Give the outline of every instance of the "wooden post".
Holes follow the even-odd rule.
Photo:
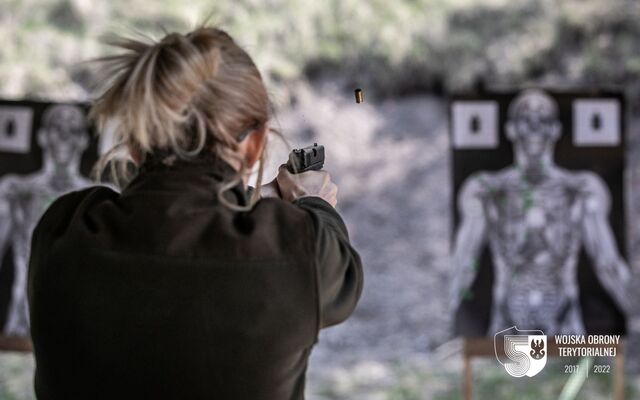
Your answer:
[[[472,400],[473,394],[473,380],[472,373],[471,356],[468,350],[468,342],[466,338],[464,340],[464,382],[463,384],[464,400]]]
[[[624,400],[624,343],[625,342],[621,341],[618,346],[616,356],[614,359],[613,386],[614,400]]]
[[[33,352],[32,341],[28,338],[22,337],[4,336],[0,336],[0,351],[26,352]]]

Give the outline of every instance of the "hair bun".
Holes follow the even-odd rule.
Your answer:
[[[125,51],[121,54],[103,58],[95,61],[102,62],[103,92],[94,103],[90,115],[97,120],[100,132],[109,119],[117,119],[119,123],[115,133],[116,142],[121,146],[126,145],[144,154],[155,148],[168,149],[180,157],[189,157],[199,153],[206,148],[220,156],[239,158],[236,137],[243,129],[256,121],[261,124],[267,122],[269,115],[269,101],[261,76],[250,56],[225,32],[216,28],[203,26],[187,34],[170,33],[158,41],[117,38],[109,43]],[[107,165],[102,159],[101,165]]]

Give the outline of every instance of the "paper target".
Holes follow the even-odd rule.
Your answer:
[[[33,113],[32,108],[22,107],[14,107],[0,106],[0,151],[7,152],[25,154],[30,152],[31,136]]]
[[[477,149],[496,148],[499,144],[497,124],[498,118],[498,106],[496,102],[488,101],[460,101],[452,104],[452,121],[453,143],[455,149]]]
[[[620,142],[620,105],[618,101],[614,99],[579,99],[574,102],[573,107],[574,130],[573,131],[574,144],[577,146],[617,146]]]

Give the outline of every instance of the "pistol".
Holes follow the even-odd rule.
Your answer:
[[[325,156],[324,146],[315,143],[311,146],[299,149],[294,149],[289,155],[289,159],[286,165],[289,172],[294,174],[312,170],[319,170],[323,167]]]

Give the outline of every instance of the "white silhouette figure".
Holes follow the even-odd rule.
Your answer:
[[[539,90],[526,90],[510,103],[505,129],[507,137],[513,144],[515,164],[496,172],[481,171],[470,176],[462,185],[458,199],[461,221],[456,234],[453,252],[454,277],[450,305],[456,310],[473,283],[483,246],[488,243],[494,266],[493,301],[488,335],[513,325],[542,330],[548,335],[559,333],[583,334],[585,330],[580,309],[577,264],[580,247],[584,246],[600,282],[623,312],[628,309],[625,285],[629,275],[628,267],[620,255],[609,222],[610,194],[606,185],[597,174],[587,171],[569,171],[554,164],[553,156],[554,146],[561,133],[557,104],[550,96]]]
[[[22,176],[12,174],[3,176],[0,180],[0,261],[10,245],[13,251],[14,277],[10,302],[6,322],[2,333],[8,336],[26,336],[29,332],[28,306],[26,295],[27,272],[32,232],[43,213],[54,200],[67,192],[88,186],[93,183],[81,175],[79,170],[82,152],[88,147],[89,137],[85,114],[79,107],[70,105],[53,105],[44,112],[41,126],[36,140],[43,151],[43,169],[30,175]]]

